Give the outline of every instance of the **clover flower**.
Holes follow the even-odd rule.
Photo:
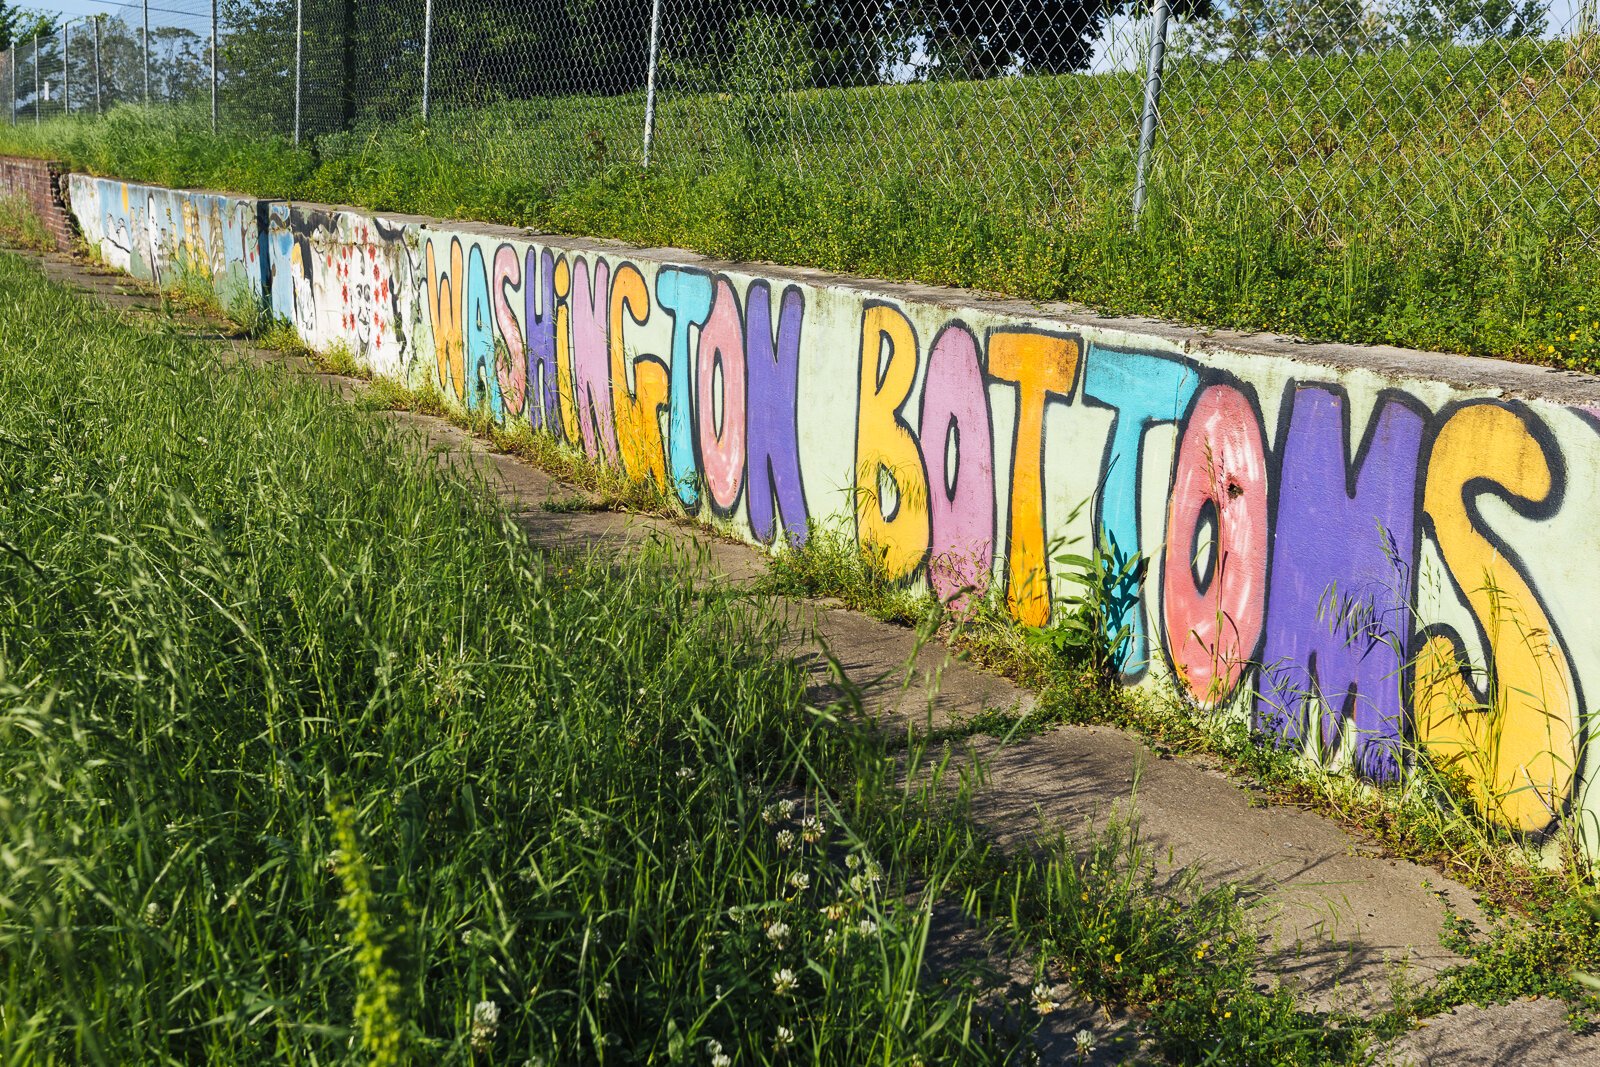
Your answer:
[[[469,1033],[470,1044],[473,1050],[480,1053],[486,1052],[492,1044],[498,1030],[500,1015],[498,1005],[491,1000],[477,1002],[473,1009]]]

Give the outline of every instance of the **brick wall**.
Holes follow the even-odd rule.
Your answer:
[[[56,162],[33,159],[0,156],[0,196],[18,196],[28,201],[60,248],[69,249],[75,230],[75,221],[65,202],[62,166]]]

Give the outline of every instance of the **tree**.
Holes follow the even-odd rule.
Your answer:
[[[30,41],[34,36],[47,37],[56,32],[58,28],[55,15],[14,5],[9,5],[0,0],[0,51],[24,41]]]
[[[1403,0],[1381,7],[1366,0],[1222,0],[1210,14],[1181,26],[1174,47],[1181,53],[1215,59],[1253,60],[1289,56],[1369,53],[1400,44],[1463,42],[1539,35],[1545,27],[1544,0]]]
[[[1035,0],[1031,3],[983,0],[929,0],[925,5],[928,49],[943,67],[975,77],[990,77],[1007,73],[1066,73],[1086,69],[1096,43],[1111,15],[1142,12],[1147,5],[1131,0]],[[1174,5],[1175,15],[1186,16],[1210,10],[1210,0],[1179,0]]]
[[[1546,23],[1544,0],[1463,0],[1401,0],[1396,11],[1396,29],[1408,43],[1442,44],[1453,41],[1480,41],[1538,36],[1543,33]]]
[[[1086,68],[1097,38],[1112,14],[1141,9],[1149,0],[662,0],[659,83],[672,91],[780,92],[799,88],[848,86],[931,77],[986,77],[1018,73],[1062,73]],[[433,0],[430,94],[434,107],[471,107],[509,100],[638,93],[647,84],[651,0]],[[386,118],[417,113],[423,37],[422,3],[393,4],[374,0],[303,0],[302,124],[307,133],[339,128],[366,117]],[[232,114],[249,113],[282,128],[293,110],[294,0],[222,0],[222,75]],[[1211,0],[1175,0],[1180,15],[1209,12]]]
[[[1212,59],[1241,60],[1269,59],[1284,56],[1350,54],[1370,50],[1383,44],[1390,34],[1381,17],[1367,7],[1365,0],[1223,0],[1207,15],[1181,26],[1174,42],[1175,51]]]

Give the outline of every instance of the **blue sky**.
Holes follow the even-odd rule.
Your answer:
[[[35,4],[22,0],[19,6],[49,12],[59,13],[70,19],[100,13],[124,15],[136,22],[140,15],[140,6],[137,2],[130,5],[91,0],[52,0]],[[152,26],[176,22],[191,24],[197,21],[209,22],[210,0],[150,0]]]

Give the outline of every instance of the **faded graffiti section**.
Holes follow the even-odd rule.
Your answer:
[[[72,175],[68,177],[71,207],[85,241],[107,264],[165,288],[194,283],[212,290],[224,305],[237,300],[260,300],[264,289],[264,269],[258,201],[219,194],[189,192]]]
[[[1473,394],[1427,379],[1406,380],[1268,355],[1208,351],[1200,357],[1154,337],[878,297],[864,290],[678,263],[346,211],[179,192],[73,176],[71,202],[86,236],[107,262],[164,285],[186,272],[255,296],[313,347],[343,346],[374,371],[552,434],[673,496],[684,511],[763,546],[799,544],[817,527],[841,529],[876,549],[893,578],[923,586],[959,611],[975,596],[999,597],[1022,623],[1044,626],[1070,585],[1056,560],[1064,545],[1096,545],[1120,564],[1143,560],[1143,581],[1110,622],[1127,684],[1163,676],[1196,705],[1247,718],[1267,738],[1380,782],[1397,778],[1420,747],[1507,825],[1534,834],[1576,824],[1596,851],[1586,692],[1600,688],[1600,644],[1589,605],[1590,564],[1600,563],[1600,490],[1580,474],[1600,461],[1600,420],[1592,410]]]

